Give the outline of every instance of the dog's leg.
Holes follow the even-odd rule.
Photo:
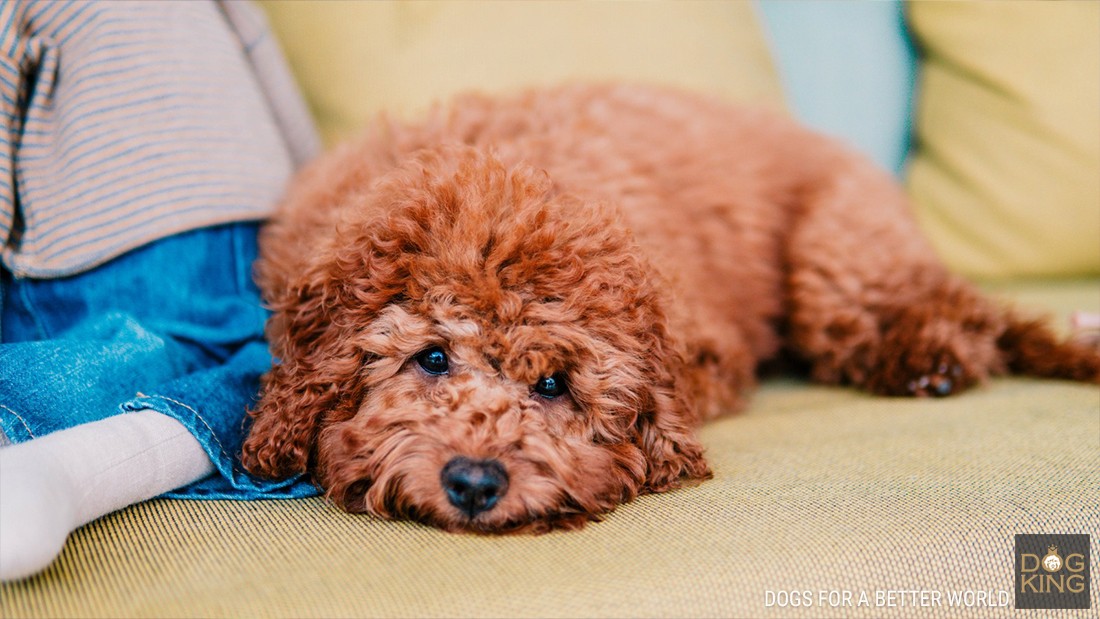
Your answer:
[[[735,326],[728,327],[722,338],[709,338],[689,341],[687,347],[687,378],[698,404],[700,421],[708,421],[723,414],[739,410],[746,404],[748,396],[755,387],[757,360]]]
[[[901,192],[887,175],[853,157],[842,156],[830,160],[827,172],[801,190],[796,201],[788,253],[789,346],[809,361],[816,381],[853,384],[878,394],[949,396],[992,375],[1010,372],[1100,382],[1100,352],[1082,345],[1059,341],[1042,322],[1023,320],[980,294],[973,286],[948,272],[936,259],[930,246],[923,240]]]

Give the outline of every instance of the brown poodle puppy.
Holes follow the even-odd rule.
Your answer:
[[[742,406],[760,364],[786,349],[809,364],[813,379],[890,395],[945,396],[1007,371],[1098,382],[1100,353],[1057,340],[1040,323],[1019,320],[946,271],[917,230],[903,195],[890,177],[844,147],[772,114],[738,109],[700,96],[643,87],[578,85],[502,99],[468,96],[413,126],[377,121],[362,140],[340,147],[302,172],[263,238],[258,280],[274,312],[268,328],[276,364],[267,376],[242,457],[249,472],[276,477],[308,472],[334,502],[349,511],[420,520],[446,529],[494,532],[578,526],[643,492],[658,492],[711,475],[695,432],[701,421]]]

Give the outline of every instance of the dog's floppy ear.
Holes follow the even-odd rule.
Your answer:
[[[454,215],[445,187],[441,190],[433,181],[450,163],[446,151],[425,153],[402,171],[388,171],[384,181],[371,185],[369,178],[378,171],[362,152],[351,146],[339,149],[305,169],[288,193],[281,215],[267,225],[261,235],[262,258],[257,264],[257,279],[273,312],[266,331],[277,364],[264,378],[259,404],[250,414],[253,422],[242,449],[242,462],[248,471],[266,477],[284,477],[310,470],[321,426],[353,417],[366,394],[362,371],[372,355],[363,348],[362,331],[387,305],[406,293],[410,264],[432,244],[434,226]]]
[[[371,359],[361,342],[359,327],[368,323],[403,290],[404,274],[387,252],[363,250],[378,247],[378,241],[368,236],[382,226],[364,226],[348,231],[352,238],[340,238],[331,249],[302,260],[300,247],[309,245],[294,242],[294,230],[280,221],[268,232],[264,257],[258,264],[257,275],[273,313],[267,325],[267,335],[276,363],[265,377],[257,406],[249,412],[252,423],[242,448],[242,463],[247,471],[262,477],[283,478],[310,470],[319,430],[327,423],[347,420],[355,414],[366,393],[361,370]]]
[[[680,486],[682,480],[704,479],[711,477],[711,472],[705,460],[702,447],[695,435],[694,426],[690,423],[685,403],[674,391],[658,387],[653,393],[653,408],[638,417],[638,440],[647,462],[646,489],[654,493]]]
[[[249,412],[252,419],[252,426],[242,448],[241,462],[250,473],[263,477],[280,478],[306,472],[322,421],[353,405],[359,396],[346,390],[351,383],[346,373],[349,363],[332,364],[324,356],[332,356],[331,344],[323,341],[333,339],[331,334],[324,333],[319,313],[306,310],[292,319],[276,316],[268,326],[268,332],[272,333],[272,346],[277,358],[275,366],[264,376],[259,405]],[[288,325],[277,325],[286,320]]]
[[[703,455],[703,448],[696,437],[698,415],[694,407],[694,399],[684,375],[685,366],[680,354],[665,333],[661,339],[667,340],[652,350],[651,381],[644,407],[636,422],[637,441],[645,456],[647,465],[645,490],[656,492],[678,487],[682,481],[710,478],[711,472]]]
[[[363,395],[356,376],[363,363],[362,355],[334,323],[331,309],[326,308],[326,294],[318,290],[302,290],[292,307],[276,307],[276,312],[268,323],[267,334],[277,363],[264,378],[259,403],[250,413],[252,424],[242,449],[242,464],[250,473],[269,478],[282,478],[307,471],[322,421],[351,417]]]

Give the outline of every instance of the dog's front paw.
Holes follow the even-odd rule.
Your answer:
[[[951,350],[941,350],[935,353],[910,349],[895,352],[885,351],[879,367],[869,374],[865,387],[873,393],[892,396],[929,397],[944,397],[959,393],[979,382],[988,374],[981,369],[972,369]]]
[[[869,391],[883,395],[921,397],[943,397],[959,393],[983,381],[989,376],[1003,371],[1002,363],[996,347],[996,326],[988,322],[914,309],[902,312],[883,335],[874,366],[869,369],[865,385]]]
[[[937,367],[935,371],[908,382],[907,387],[908,394],[919,397],[944,397],[950,395],[962,387],[963,368],[960,364],[943,361]]]

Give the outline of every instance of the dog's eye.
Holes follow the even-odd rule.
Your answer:
[[[533,387],[533,391],[539,395],[548,398],[555,398],[565,393],[567,388],[565,378],[560,372],[551,376],[540,378]]]
[[[422,369],[431,374],[437,375],[446,374],[449,369],[448,359],[446,353],[439,347],[431,347],[417,354],[415,359]]]

